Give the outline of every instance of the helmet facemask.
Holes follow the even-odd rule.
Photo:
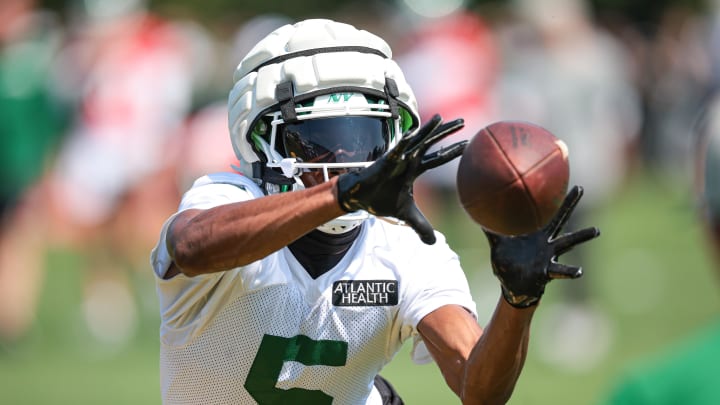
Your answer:
[[[273,193],[301,189],[326,181],[335,175],[367,167],[393,147],[405,129],[413,123],[407,114],[398,114],[393,118],[389,104],[381,99],[375,100],[370,96],[355,92],[325,94],[315,97],[310,106],[299,105],[295,109],[298,118],[286,122],[280,111],[267,114],[260,119],[251,135],[253,144],[268,158],[264,164],[269,170],[263,170],[262,180],[267,193]],[[325,233],[338,234],[347,232],[358,226],[370,215],[366,212],[362,211],[346,214],[318,228]]]

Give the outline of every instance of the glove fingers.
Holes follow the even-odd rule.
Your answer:
[[[428,147],[438,142],[453,133],[456,132],[464,127],[464,121],[461,117],[450,122],[444,123],[435,129],[426,139],[424,145]]]
[[[583,194],[583,190],[582,187],[575,185],[570,191],[565,198],[563,203],[551,221],[546,225],[545,229],[551,237],[555,237],[560,231],[567,221]]]
[[[437,151],[423,157],[419,170],[419,174],[444,164],[454,159],[462,154],[468,142],[469,141],[465,140],[446,147],[444,147]]]
[[[456,120],[436,126],[433,130],[426,134],[415,142],[413,144],[408,150],[411,154],[419,150],[422,154],[433,145],[453,133],[463,128],[464,126],[464,119],[456,119]],[[437,114],[436,117],[440,118]]]
[[[402,147],[405,152],[408,153],[416,149],[418,145],[423,144],[425,138],[434,132],[436,128],[442,124],[442,120],[440,114],[435,114],[430,120],[414,132],[403,136],[400,142],[396,148]]]
[[[581,277],[583,273],[581,267],[569,265],[561,264],[562,263],[551,262],[548,268],[548,276],[552,279],[575,279]]]
[[[563,235],[552,241],[555,255],[561,255],[569,251],[577,245],[598,237],[600,233],[599,229],[595,227],[590,227],[584,229]]]
[[[413,202],[405,218],[402,218],[406,223],[412,227],[424,243],[430,245],[434,244],[436,240],[433,228],[426,218]]]

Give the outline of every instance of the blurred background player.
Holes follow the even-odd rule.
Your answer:
[[[435,112],[444,117],[464,117],[465,127],[463,131],[438,144],[436,149],[461,140],[468,140],[482,128],[494,121],[498,114],[495,98],[495,89],[499,75],[500,57],[494,34],[481,15],[461,9],[446,15],[432,18],[417,18],[413,23],[414,29],[400,41],[398,63],[405,73],[408,81],[415,90],[422,120],[428,120]],[[456,160],[423,175],[416,184],[416,199],[427,215],[440,225],[444,219],[445,214],[457,206],[457,192],[455,184],[458,161]]]
[[[59,94],[53,76],[53,70],[64,39],[64,31],[56,15],[39,7],[35,0],[5,0],[0,3],[0,137],[3,145],[0,149],[0,342],[11,342],[23,337],[34,319],[36,299],[40,287],[44,264],[42,255],[43,237],[39,232],[45,226],[36,213],[42,209],[32,197],[37,182],[53,164],[58,146],[63,136],[71,110]]]
[[[720,386],[717,379],[720,374],[720,318],[696,331],[692,335],[671,345],[666,350],[643,362],[637,364],[618,381],[604,403],[608,405],[666,405],[674,404],[697,405],[715,404],[720,402]],[[706,236],[707,248],[715,264],[716,276],[720,276],[720,100],[716,97],[710,101],[698,128],[699,132],[695,145],[695,175],[699,205],[699,214]]]
[[[54,82],[57,92],[74,108],[52,161],[27,202],[32,208],[32,216],[15,216],[19,224],[15,232],[25,238],[24,250],[15,249],[10,255],[12,262],[3,262],[0,271],[13,273],[18,280],[0,285],[14,285],[12,294],[0,294],[9,299],[17,293],[23,297],[7,309],[27,301],[25,312],[15,311],[27,327],[32,321],[31,313],[40,287],[39,278],[45,264],[44,257],[48,249],[66,249],[78,253],[83,271],[83,318],[91,333],[101,342],[121,344],[133,336],[138,323],[138,310],[132,285],[132,271],[143,267],[147,248],[153,244],[153,234],[168,213],[172,211],[179,197],[176,168],[185,120],[192,104],[199,76],[207,75],[203,61],[212,59],[202,56],[202,31],[189,24],[175,23],[150,13],[141,0],[95,1],[70,3],[72,25],[44,77]],[[40,170],[46,158],[41,147],[34,152],[35,165],[28,165],[28,170]],[[28,129],[35,123],[51,124],[52,120],[35,116],[25,124]],[[23,290],[25,284],[35,286]]]
[[[546,128],[565,142],[570,153],[570,184],[584,184],[587,190],[585,203],[576,212],[572,220],[583,222],[621,192],[635,161],[632,153],[638,140],[641,120],[640,100],[633,84],[634,66],[625,46],[594,22],[589,2],[582,0],[512,0],[510,4],[509,19],[498,29],[497,38],[502,56],[502,69],[496,89],[498,118],[527,120]],[[593,301],[593,274],[576,284],[561,286],[562,299],[547,309],[549,327],[538,331],[541,353],[545,361],[568,370],[585,371],[602,360],[609,349],[611,334],[606,316]],[[589,245],[575,250],[570,254],[574,259],[583,262]],[[566,336],[577,336],[565,342]]]

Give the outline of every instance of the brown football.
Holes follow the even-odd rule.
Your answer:
[[[569,173],[568,151],[566,145],[551,132],[532,123],[517,121],[500,121],[483,128],[469,142],[459,162],[457,174],[457,189],[461,205],[473,220],[488,230],[505,235],[517,235],[531,232],[544,226],[554,215],[563,201],[568,189]]]

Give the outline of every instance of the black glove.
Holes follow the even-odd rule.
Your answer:
[[[348,212],[363,210],[377,216],[390,216],[407,222],[418,234],[424,243],[433,244],[436,240],[432,226],[417,207],[413,198],[413,183],[416,178],[427,170],[437,167],[461,155],[468,141],[459,142],[427,155],[424,154],[431,146],[452,133],[456,132],[464,126],[464,121],[459,119],[443,124],[440,115],[435,115],[431,120],[415,132],[404,136],[392,150],[363,170],[342,174],[338,180],[338,195],[341,208]]]
[[[494,273],[500,280],[504,298],[512,305],[519,308],[525,308],[536,304],[544,292],[545,286],[552,279],[579,278],[582,274],[582,267],[557,263],[557,257],[569,251],[577,245],[599,236],[599,229],[591,227],[557,236],[583,194],[583,189],[576,185],[568,194],[554,218],[542,229],[528,234],[516,236],[505,236],[483,229],[489,241],[491,252],[491,260]]]

